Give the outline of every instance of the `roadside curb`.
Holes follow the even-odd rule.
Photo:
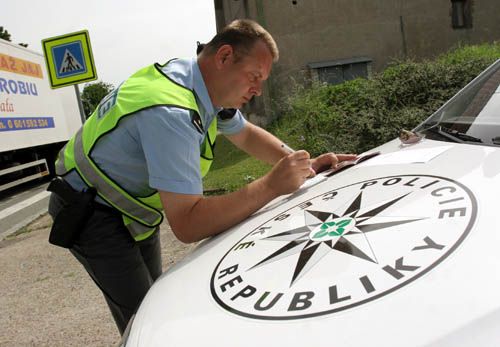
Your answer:
[[[0,212],[0,221],[7,221],[4,223],[8,224],[8,219],[12,220],[13,225],[9,226],[6,230],[0,230],[0,240],[2,240],[29,224],[41,216],[47,213],[47,209],[50,193],[45,191],[38,194],[32,200],[28,199],[17,204]],[[33,206],[36,206],[35,211],[26,216],[22,216],[25,209]]]

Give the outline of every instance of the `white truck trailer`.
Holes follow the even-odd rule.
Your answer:
[[[48,76],[43,55],[15,44],[0,39],[0,192],[19,184],[45,176],[54,174],[54,161],[58,151],[71,137],[82,124],[82,120],[77,97],[74,87],[66,87],[54,90],[50,88]]]

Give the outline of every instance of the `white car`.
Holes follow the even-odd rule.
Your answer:
[[[398,346],[500,346],[500,61],[499,59],[414,130],[369,152],[380,154],[338,171],[324,173],[309,181],[296,193],[276,199],[243,222],[227,231],[202,243],[188,256],[165,273],[153,286],[143,301],[124,338],[126,347],[167,346]]]

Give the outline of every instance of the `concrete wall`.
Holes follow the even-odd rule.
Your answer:
[[[280,49],[280,60],[273,68],[262,102],[256,102],[243,111],[264,115],[263,122],[273,116],[273,103],[288,95],[294,83],[306,83],[315,76],[307,65],[311,63],[365,57],[371,59],[371,71],[380,71],[392,60],[407,56],[417,58],[431,58],[460,43],[479,43],[500,40],[500,21],[498,16],[500,5],[499,0],[469,0],[472,7],[472,27],[467,29],[453,29],[451,16],[452,8],[452,0],[254,0],[215,0],[218,29],[235,18],[251,18],[258,21],[273,35]]]

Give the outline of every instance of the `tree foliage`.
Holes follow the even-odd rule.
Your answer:
[[[89,83],[85,85],[82,93],[81,94],[81,98],[86,118],[90,116],[97,106],[102,99],[114,89],[114,87],[112,84],[99,81],[94,83]]]
[[[2,26],[0,26],[0,39],[3,39],[7,41],[11,42],[11,34]],[[28,46],[28,44],[24,43],[19,43],[20,46],[27,48]]]
[[[11,36],[9,32],[2,26],[0,26],[0,39],[3,39],[10,42],[11,40]]]

